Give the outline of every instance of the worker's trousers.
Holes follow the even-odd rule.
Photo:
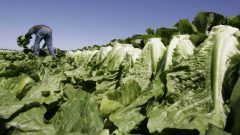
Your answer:
[[[43,38],[45,42],[46,43],[42,46],[47,46],[48,50],[51,55],[55,57],[56,55],[54,51],[54,49],[52,43],[52,30],[50,28],[44,27],[40,29],[36,34],[35,42],[33,47],[34,51],[35,56],[36,55],[39,55],[40,49],[40,43],[42,40]]]

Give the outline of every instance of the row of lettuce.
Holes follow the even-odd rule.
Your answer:
[[[238,106],[240,102],[240,83],[238,70],[240,65],[240,47],[239,42],[240,32],[238,28],[227,25],[219,25],[217,26],[206,26],[204,34],[206,37],[199,45],[191,40],[191,33],[180,33],[172,35],[168,45],[163,41],[164,37],[162,38],[152,37],[147,39],[142,49],[132,44],[128,44],[116,42],[112,42],[108,45],[100,47],[85,48],[80,50],[63,52],[58,58],[46,57],[35,57],[31,53],[16,51],[0,51],[0,134],[49,135],[69,135],[73,134],[86,135],[124,135],[139,134],[144,135],[153,134],[174,135],[176,134],[203,135],[227,134],[238,135],[240,127],[240,111]],[[182,29],[188,29],[188,25],[183,25]],[[201,21],[203,22],[207,19],[203,17]],[[213,17],[217,14],[211,13]]]

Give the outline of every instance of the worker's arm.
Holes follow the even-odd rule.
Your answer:
[[[30,39],[33,37],[31,36],[34,32],[34,28],[32,28],[30,29],[29,30],[25,35],[25,38]]]

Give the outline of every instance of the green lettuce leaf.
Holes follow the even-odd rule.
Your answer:
[[[216,118],[217,126],[223,127],[225,126],[226,116],[227,115],[221,115],[225,113],[225,110],[223,106],[224,104],[222,93],[222,88],[224,76],[229,66],[229,62],[230,58],[239,53],[239,43],[237,39],[234,35],[235,33],[239,32],[239,30],[230,26],[225,26],[221,25],[219,26],[215,26],[210,33],[210,35],[211,33],[213,38],[215,38],[213,49],[213,53],[212,72],[212,86],[214,105],[214,109],[215,113],[214,118]]]
[[[73,61],[74,61],[76,65],[80,65],[83,66],[87,64],[91,61],[92,57],[96,55],[99,51],[100,50],[84,50],[82,51],[78,50],[76,51],[69,51],[66,53],[66,57],[69,58],[73,59]]]
[[[132,51],[130,50],[134,51],[136,49],[130,44],[121,44],[119,43],[115,45],[109,53],[106,58],[103,62],[101,66],[100,71],[102,68],[102,70],[106,69],[110,71],[118,70],[120,66],[120,65],[124,60],[127,54],[127,52]],[[129,54],[131,54],[130,52]]]
[[[28,83],[32,83],[31,82],[30,78],[25,76],[20,76],[19,75],[18,80],[13,80],[11,79],[7,81],[9,81],[16,82],[14,83],[8,82],[12,84],[11,85],[7,85],[9,90],[4,94],[0,96],[1,100],[6,98],[7,97],[11,98],[3,102],[1,106],[0,107],[0,115],[2,119],[8,119],[13,117],[17,114],[21,112],[29,109],[33,107],[38,106],[41,104],[50,104],[54,102],[57,102],[63,99],[62,95],[61,80],[65,77],[61,74],[55,74],[57,75],[47,76],[43,77],[42,83],[39,83],[38,85],[31,87],[31,89],[27,91],[23,90]],[[25,96],[20,99],[16,99],[19,91],[23,93],[24,92],[24,94],[20,94]]]
[[[195,17],[193,21],[193,23],[196,27],[198,31],[202,33],[206,33],[206,32],[211,30],[213,26],[220,25],[224,20],[224,16],[220,14],[212,12],[199,12]]]
[[[222,129],[217,127],[213,125],[209,125],[209,129],[207,133],[207,135],[230,135],[232,134],[228,133]]]
[[[54,125],[49,124],[44,121],[44,114],[46,111],[46,109],[42,106],[38,107],[35,107],[25,112],[20,113],[18,116],[6,124],[7,129],[8,128],[11,128],[11,135],[55,135],[55,130],[53,126]]]
[[[141,91],[141,89],[138,83],[133,80],[129,80],[124,86],[117,90],[112,91],[108,92],[101,102],[100,109],[101,113],[106,115],[124,106],[128,105],[132,102],[136,100],[136,99],[139,95]]]
[[[225,18],[225,19],[223,23],[225,25],[229,25],[237,28],[240,29],[240,15],[236,15],[238,16],[232,16]]]
[[[169,66],[171,66],[174,60],[173,58],[173,54],[176,53],[177,53],[179,57],[177,58],[179,59],[183,59],[188,57],[188,56],[193,54],[193,50],[195,47],[189,39],[191,37],[188,35],[175,35],[171,41],[168,47],[167,46],[167,51],[166,55],[165,62],[164,70],[168,70],[169,68]]]
[[[4,89],[8,90],[13,94],[15,95],[17,99],[21,100],[31,88],[32,87],[34,83],[33,79],[32,79],[28,76],[25,74],[23,74],[17,77],[8,78],[2,79],[0,83],[0,87],[4,88]]]
[[[97,64],[102,62],[107,56],[112,49],[112,47],[110,46],[106,46],[108,47],[101,47],[101,48],[98,53],[96,57],[96,62]]]
[[[56,134],[61,135],[67,135],[65,134],[72,135],[87,135],[91,134],[95,135],[100,134],[103,130],[103,121],[100,115],[97,104],[96,103],[92,96],[88,93],[81,90],[76,90],[70,87],[68,87],[65,91],[68,98],[66,102],[62,104],[57,112],[51,120],[56,130]]]
[[[126,134],[131,133],[129,132],[133,130],[137,128],[146,117],[141,111],[142,111],[142,109],[143,105],[147,103],[149,99],[153,97],[154,95],[153,91],[145,91],[139,95],[132,103],[125,107],[120,108],[109,116],[110,121],[111,121],[117,126],[119,131]]]
[[[149,85],[151,81],[151,79],[161,67],[163,62],[163,58],[165,54],[166,49],[162,42],[160,38],[151,38],[146,45],[141,53],[140,57],[136,61],[133,67],[124,72],[125,74],[122,75],[120,79],[120,84],[124,85],[129,80],[134,80],[138,83],[142,90],[145,90]]]
[[[178,30],[180,34],[193,34],[197,32],[197,30],[195,26],[190,22],[189,21],[188,19],[182,19],[180,20],[174,25]]]
[[[240,121],[239,123],[240,115],[240,111],[239,107],[240,101],[240,79],[239,77],[235,86],[231,95],[230,102],[230,111],[231,109],[230,115],[228,119],[230,120],[230,130],[232,134],[233,135],[238,135],[240,132]]]
[[[177,29],[169,28],[162,27],[157,29],[156,30],[156,35],[157,37],[161,37],[161,39],[164,45],[167,46],[168,46],[171,40],[173,35],[178,34],[178,30]]]

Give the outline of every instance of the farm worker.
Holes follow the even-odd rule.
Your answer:
[[[27,39],[31,39],[32,37],[31,35],[35,34],[36,35],[34,44],[33,49],[35,55],[39,55],[40,49],[40,42],[41,42],[43,38],[45,42],[42,48],[45,48],[47,46],[49,53],[54,57],[56,56],[56,52],[55,54],[54,49],[52,43],[52,30],[49,26],[43,25],[36,25],[29,29],[29,31],[25,34],[25,38]]]

